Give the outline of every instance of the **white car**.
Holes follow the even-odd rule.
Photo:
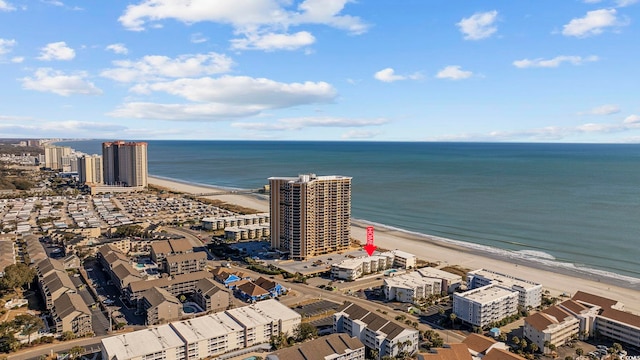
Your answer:
[[[110,299],[107,299],[102,302],[106,305],[113,305],[114,303],[114,301]]]

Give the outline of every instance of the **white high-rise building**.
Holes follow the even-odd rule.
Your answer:
[[[489,285],[478,288],[462,293],[453,293],[453,313],[461,320],[475,326],[484,327],[493,322],[500,321],[506,317],[517,313],[518,309],[518,292],[506,287],[495,285]]]
[[[146,187],[148,182],[147,153],[147,142],[132,142],[116,141],[114,142],[106,142],[102,144],[103,150],[103,170],[104,174],[103,179],[105,184],[114,185],[119,185],[131,187]]]
[[[92,184],[103,184],[103,173],[102,168],[103,164],[102,160],[102,156],[98,155],[86,155],[78,159],[78,171],[79,179],[81,183]]]
[[[350,244],[351,186],[351,177],[339,176],[317,176],[313,174],[307,174],[296,177],[269,177],[270,191],[271,243],[273,248],[288,252],[292,259],[303,260],[310,257],[347,249]]]

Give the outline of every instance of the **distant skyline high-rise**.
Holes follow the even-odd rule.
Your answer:
[[[133,187],[146,187],[148,183],[147,146],[147,142],[135,142],[116,141],[112,142],[105,142],[102,144],[103,154],[103,180],[105,184],[112,185],[117,185]]]
[[[313,174],[307,174],[296,177],[269,177],[270,195],[271,242],[273,248],[288,252],[291,258],[297,260],[303,260],[310,257],[346,249],[350,246],[351,192],[351,177],[339,176],[317,176]]]
[[[86,155],[78,159],[78,168],[79,182],[87,184],[103,184],[103,167],[102,156],[98,155]]]
[[[61,146],[49,145],[44,147],[45,153],[45,167],[54,170],[63,170],[63,157],[67,157],[71,155],[72,151],[71,147],[65,146]]]

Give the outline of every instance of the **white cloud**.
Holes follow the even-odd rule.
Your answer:
[[[92,83],[86,80],[87,76],[86,72],[78,72],[74,74],[67,75],[62,72],[53,70],[49,68],[38,68],[32,77],[26,77],[21,79],[23,88],[26,89],[44,92],[51,92],[59,95],[66,96],[74,94],[95,95],[102,94],[102,91]]]
[[[562,34],[566,36],[584,37],[601,34],[605,28],[627,25],[617,20],[617,13],[616,9],[600,9],[598,10],[590,11],[582,18],[577,18],[573,19],[567,24],[563,28]]]
[[[64,6],[64,3],[60,1],[56,0],[41,0],[43,3],[55,6],[62,7]]]
[[[12,51],[12,48],[16,45],[16,41],[13,39],[4,39],[0,38],[0,55],[6,54]]]
[[[618,7],[624,7],[632,5],[638,2],[638,0],[617,0],[616,3]]]
[[[426,139],[432,141],[520,141],[524,140],[543,141],[558,141],[571,136],[578,136],[582,134],[605,134],[626,132],[640,129],[640,116],[636,115],[631,115],[625,119],[620,123],[588,123],[570,127],[550,126],[539,128],[510,131],[495,131],[484,134],[460,134]]]
[[[292,107],[302,105],[331,102],[336,96],[336,90],[329,84],[324,82],[282,83],[267,79],[242,76],[225,76],[218,78],[212,78],[208,77],[196,79],[185,78],[172,81],[137,85],[131,90],[143,94],[154,92],[163,92],[195,102],[184,104],[165,104],[146,102],[133,102],[127,103],[110,113],[109,116],[152,119],[194,121],[218,121],[233,118],[257,115],[266,110]]]
[[[209,40],[201,33],[195,33],[191,35],[190,40],[193,43],[203,43]]]
[[[631,115],[625,118],[623,122],[625,124],[640,124],[640,115],[634,115]]]
[[[165,56],[153,55],[146,56],[136,61],[124,60],[114,61],[115,68],[105,70],[101,72],[101,76],[109,78],[116,81],[123,82],[161,80],[167,78],[174,78],[191,77],[229,72],[233,64],[232,59],[224,55],[213,52],[206,54],[191,54],[181,55],[176,58],[170,58]]]
[[[26,59],[23,57],[13,57],[12,59],[11,57],[11,62],[14,63],[21,63]]]
[[[438,72],[436,75],[437,78],[442,79],[460,80],[470,78],[474,74],[470,71],[465,71],[461,69],[461,66],[455,65],[447,66]]]
[[[38,59],[46,61],[57,60],[72,60],[75,56],[75,51],[71,48],[67,46],[66,42],[56,42],[54,43],[50,43],[41,49],[41,53]]]
[[[496,10],[481,13],[477,13],[468,18],[464,18],[456,24],[464,35],[464,40],[478,40],[490,37],[492,35],[497,31],[497,27],[494,25],[497,19],[498,13]]]
[[[341,135],[341,139],[349,140],[360,139],[371,139],[381,134],[381,132],[379,131],[361,130],[351,130]]]
[[[6,1],[2,0],[0,0],[0,11],[7,11],[5,12],[14,11],[15,9],[15,7],[10,3]]]
[[[596,107],[585,113],[579,113],[582,115],[609,115],[619,113],[621,110],[619,106],[618,105],[610,104],[600,106]]]
[[[114,43],[116,44],[111,44],[106,47],[105,50],[108,50],[113,52],[117,54],[128,54],[128,50],[124,44],[120,43]]]
[[[352,0],[305,0],[297,4],[293,1],[271,0],[246,0],[228,1],[212,6],[209,0],[142,0],[137,4],[128,6],[119,19],[120,23],[129,30],[140,31],[158,24],[161,20],[174,19],[188,24],[206,21],[228,24],[233,27],[236,34],[244,37],[232,40],[232,47],[243,49],[290,50],[311,44],[315,39],[309,32],[299,32],[295,34],[288,34],[289,27],[310,24],[324,25],[347,31],[352,34],[360,34],[366,32],[369,27],[359,17],[342,14],[345,5]]]
[[[252,106],[232,105],[215,103],[201,104],[164,104],[144,102],[129,102],[106,115],[121,118],[152,119],[178,121],[224,121],[230,118],[245,117],[259,114],[265,108],[258,106]]]
[[[386,68],[379,71],[374,74],[374,78],[380,81],[385,82],[392,82],[409,79],[413,80],[417,80],[423,78],[419,72],[409,75],[399,75],[395,74],[395,70],[392,68]]]
[[[285,34],[269,33],[263,34],[249,33],[245,34],[247,38],[239,39],[231,39],[231,48],[239,50],[262,50],[266,51],[281,50],[295,50],[299,48],[311,45],[315,42],[315,37],[310,33],[306,31],[303,31],[292,34]]]
[[[517,60],[513,62],[513,66],[520,68],[531,68],[535,67],[548,68],[554,68],[559,66],[563,63],[569,63],[575,65],[580,65],[585,62],[594,62],[600,59],[596,56],[590,56],[586,57],[576,56],[569,56],[561,55],[551,59],[544,59],[540,58],[534,59],[527,59]]]
[[[137,92],[143,93],[151,91],[159,91],[182,97],[189,100],[199,102],[213,102],[235,104],[251,104],[273,108],[289,107],[299,105],[314,103],[324,103],[332,101],[336,95],[336,91],[330,84],[323,82],[283,83],[264,78],[255,78],[244,76],[223,76],[218,78],[207,77],[195,79],[179,79],[172,81],[141,85],[136,88]]]
[[[298,118],[290,118],[280,119],[275,123],[253,122],[240,122],[232,123],[232,126],[248,130],[265,131],[283,131],[300,130],[305,128],[318,127],[339,127],[337,128],[354,127],[379,126],[388,122],[388,120],[382,118],[374,119],[356,119],[333,117],[302,117]]]

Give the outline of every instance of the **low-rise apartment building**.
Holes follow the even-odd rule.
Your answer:
[[[220,287],[211,278],[206,278],[204,279],[200,279],[196,284],[194,294],[194,300],[205,312],[219,312],[228,308],[231,303],[231,295],[227,290]]]
[[[266,360],[307,360],[311,359],[326,360],[365,360],[365,348],[362,342],[358,338],[339,333],[341,334],[333,334],[299,344],[291,347],[278,350],[266,356]]]
[[[419,334],[418,330],[407,328],[397,323],[385,319],[375,313],[361,307],[352,303],[347,302],[333,314],[333,328],[335,333],[345,333],[352,337],[358,338],[366,347],[378,351],[379,359],[385,356],[390,356],[394,357],[402,351],[412,354],[416,353],[418,348]]]
[[[81,296],[75,293],[65,293],[54,301],[54,306],[51,312],[51,317],[55,324],[56,333],[61,334],[65,332],[71,332],[79,336],[92,333],[92,316],[91,312],[83,300]]]
[[[578,335],[580,331],[580,320],[569,312],[565,310],[560,306],[553,306],[529,316],[524,321],[523,336],[531,342],[535,343],[545,353],[549,352],[549,348],[544,344],[552,344],[557,347],[563,345],[574,336]]]
[[[470,290],[492,284],[506,287],[518,292],[518,305],[525,309],[536,308],[541,305],[542,293],[542,285],[528,280],[517,278],[513,276],[485,269],[480,269],[467,273],[467,284]]]
[[[408,303],[412,303],[420,299],[424,299],[432,295],[440,295],[442,287],[442,280],[437,278],[423,277],[420,272],[415,271],[409,273],[384,279],[383,291],[387,301],[396,301]]]
[[[281,333],[293,333],[294,328],[300,324],[301,315],[275,300],[268,300],[259,303],[218,313],[172,323],[154,328],[136,331],[103,339],[101,343],[102,359],[114,360],[195,360],[215,357],[234,350],[242,349],[259,344],[268,344],[271,336]]]
[[[494,322],[500,321],[506,317],[517,313],[518,309],[518,292],[514,291],[509,288],[496,285],[489,285],[478,288],[462,293],[453,293],[453,313],[461,320],[472,325],[483,328]]]
[[[578,291],[571,299],[587,307],[596,314],[593,323],[593,329],[580,329],[593,333],[597,332],[599,335],[607,337],[615,341],[627,344],[636,347],[640,347],[640,316],[623,310],[625,305],[615,300],[584,292]]]
[[[145,312],[146,316],[146,324],[149,325],[160,324],[180,319],[183,313],[182,310],[183,307],[181,302],[174,296],[165,290],[157,287],[153,287],[143,293],[143,297],[139,303],[139,309]]]
[[[166,290],[174,296],[178,296],[181,294],[185,294],[194,293],[196,285],[199,280],[212,277],[210,273],[206,271],[199,271],[197,272],[178,275],[171,277],[168,276],[150,280],[141,280],[130,283],[125,293],[131,302],[133,303],[143,297],[143,292],[153,287],[161,288]]]
[[[462,285],[463,281],[461,275],[455,274],[435,268],[431,267],[424,267],[416,270],[424,277],[428,277],[440,279],[442,285],[441,292],[447,294],[452,294]]]
[[[207,254],[204,252],[190,252],[192,253],[175,254],[166,256],[163,260],[163,268],[168,274],[172,276],[204,270],[207,262]]]

